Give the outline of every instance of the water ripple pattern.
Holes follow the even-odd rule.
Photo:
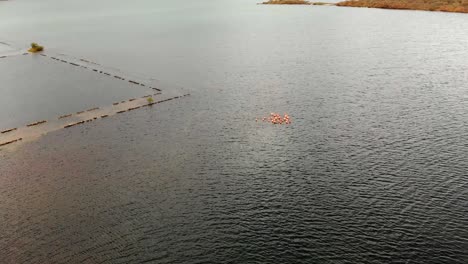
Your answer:
[[[77,58],[83,57],[130,72],[161,78],[192,90],[189,97],[160,104],[154,110],[146,108],[50,133],[13,151],[0,150],[0,255],[3,263],[370,263],[468,263],[468,89],[467,15],[455,14],[314,6],[260,6],[249,0],[194,1],[190,2],[141,0],[138,5],[127,1],[69,1],[47,0],[39,5],[36,0],[2,2],[0,13],[9,26],[0,26],[5,36],[15,36],[14,43],[28,43],[31,36],[31,23],[40,23],[32,36],[43,36],[41,43],[73,50]],[[254,120],[271,112],[288,113],[293,121],[291,125],[274,125]]]

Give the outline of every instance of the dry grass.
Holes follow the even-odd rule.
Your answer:
[[[468,13],[468,0],[347,0],[349,1],[344,1],[337,4],[338,6],[361,7],[377,8],[392,9],[402,9],[417,10],[434,11],[453,12]]]
[[[307,1],[303,0],[270,0],[266,2],[261,3],[263,4],[267,4],[282,5],[310,5],[311,3]]]

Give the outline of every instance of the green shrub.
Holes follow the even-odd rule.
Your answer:
[[[31,48],[28,50],[31,52],[39,52],[44,50],[43,46],[41,46],[36,43],[31,43]]]

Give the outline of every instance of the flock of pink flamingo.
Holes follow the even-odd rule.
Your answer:
[[[261,120],[264,122],[269,122],[273,124],[291,124],[291,122],[290,118],[288,114],[284,114],[284,116],[279,115],[281,114],[275,113],[271,113],[269,117],[263,117]],[[258,118],[256,118],[256,122],[258,122]]]

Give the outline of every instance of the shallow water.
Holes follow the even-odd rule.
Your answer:
[[[136,2],[114,1],[17,1],[3,3],[0,37],[16,44],[36,42],[130,72],[179,84],[191,91],[191,98],[162,104],[156,108],[130,112],[74,128],[51,133],[14,151],[0,151],[0,251],[6,263],[134,263],[448,263],[466,263],[468,259],[468,194],[467,99],[468,15],[458,14],[324,7],[284,7],[255,5],[255,1],[141,1]],[[272,112],[289,113],[294,124],[276,126],[254,120]]]
[[[114,78],[114,74],[106,75],[102,73],[102,67],[95,66],[83,68],[77,64],[71,65],[75,62],[53,60],[48,56],[41,56],[37,54],[10,56],[0,59],[0,70],[2,74],[2,81],[0,103],[0,130],[24,126],[34,121],[56,119],[60,116],[86,110],[91,108],[104,106],[132,98],[144,96],[153,92],[152,88],[134,85],[127,81]],[[99,69],[99,72],[94,72],[93,69]]]

